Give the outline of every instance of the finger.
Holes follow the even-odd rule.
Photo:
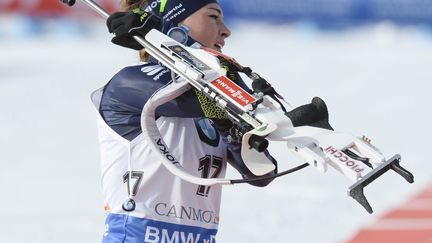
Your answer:
[[[126,15],[126,12],[116,12],[109,16],[106,22],[108,28],[111,34],[113,31],[111,30],[115,29],[113,27],[113,23],[118,22],[118,19],[124,17],[122,16]]]

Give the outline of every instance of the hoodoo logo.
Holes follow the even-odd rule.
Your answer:
[[[222,76],[217,79],[211,82],[215,87],[216,88],[229,97],[239,104],[241,106],[246,106],[254,102],[255,98],[248,93],[232,81],[226,77]]]
[[[331,146],[330,146],[324,150],[329,155],[330,155],[334,158],[335,158],[342,164],[350,168],[354,171],[358,173],[364,171],[364,168],[355,161],[350,158],[345,154],[339,150]]]

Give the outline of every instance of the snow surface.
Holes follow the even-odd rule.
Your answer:
[[[285,25],[236,25],[224,51],[263,75],[295,106],[307,103],[315,96],[323,98],[329,107],[331,123],[335,129],[358,135],[366,135],[389,157],[396,153],[402,154],[403,165],[414,173],[416,181],[412,186],[391,171],[367,188],[366,193],[375,211],[375,215],[370,215],[345,193],[351,182],[333,171],[323,175],[310,168],[275,181],[267,188],[256,188],[246,185],[227,186],[224,190],[218,242],[226,243],[291,242],[310,242],[331,243],[344,242],[360,227],[371,222],[379,215],[401,203],[431,181],[432,164],[428,159],[432,129],[430,123],[432,117],[429,94],[431,88],[432,39],[429,32],[413,27],[400,28],[385,23],[340,31],[319,31],[307,24]],[[110,44],[102,22],[95,21],[88,32],[71,27],[66,31],[48,31],[41,35],[36,34],[26,35],[15,30],[14,21],[2,17],[0,24],[11,31],[0,30],[0,108],[1,112],[0,141],[0,190],[2,194],[0,204],[0,242],[65,243],[89,243],[100,242],[104,229],[104,217],[99,179],[99,163],[95,114],[89,98],[90,93],[104,84],[120,67],[137,62],[136,53]],[[278,159],[281,170],[299,164],[290,159],[283,144],[274,144],[272,154]],[[228,177],[239,177],[232,170]]]

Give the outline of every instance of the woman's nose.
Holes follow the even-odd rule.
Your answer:
[[[231,32],[227,26],[223,23],[221,23],[221,29],[220,33],[224,38],[228,38],[231,34]]]

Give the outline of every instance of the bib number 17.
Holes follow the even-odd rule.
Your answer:
[[[222,170],[223,160],[221,157],[207,155],[199,160],[199,167],[198,169],[201,173],[201,177],[204,178],[217,178],[220,174]],[[197,195],[208,197],[211,186],[207,186],[199,185],[197,192]]]

